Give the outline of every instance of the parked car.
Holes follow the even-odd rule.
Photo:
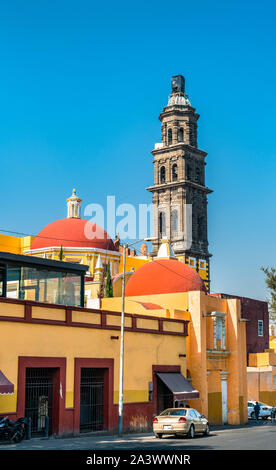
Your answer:
[[[188,437],[193,438],[197,433],[201,433],[205,435],[209,435],[210,430],[209,425],[207,418],[194,409],[190,408],[170,408],[165,410],[159,415],[154,418],[153,423],[153,431],[156,438],[162,438],[163,434],[188,435]]]
[[[260,406],[260,412],[259,417],[263,418],[261,419],[267,419],[269,416],[270,418],[273,411],[273,407],[270,406],[262,403],[260,402],[258,402]],[[256,401],[249,401],[248,404],[248,418],[256,419],[255,418],[255,416],[254,407],[256,403]]]

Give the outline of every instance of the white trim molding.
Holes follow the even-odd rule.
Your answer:
[[[122,256],[122,253],[118,251],[105,250],[105,249],[89,247],[62,247],[63,252],[72,252],[72,254],[75,252],[81,252],[94,254],[95,253],[101,253],[105,254],[112,255],[116,258]],[[22,253],[25,255],[29,255],[41,253],[41,254],[54,251],[60,252],[60,246],[53,246],[51,247],[39,248],[32,250],[26,250]]]

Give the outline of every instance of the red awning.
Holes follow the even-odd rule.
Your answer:
[[[0,369],[0,394],[10,394],[14,393],[14,386],[7,378]]]
[[[180,373],[173,372],[165,373],[158,372],[157,375],[173,394],[175,401],[181,401],[187,399],[194,399],[199,398],[199,393],[188,381],[184,376]]]

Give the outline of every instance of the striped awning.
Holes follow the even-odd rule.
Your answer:
[[[14,386],[7,378],[1,370],[0,371],[0,394],[10,394],[14,393]]]

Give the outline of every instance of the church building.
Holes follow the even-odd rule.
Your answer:
[[[154,185],[146,189],[151,192],[154,209],[154,236],[159,239],[153,243],[153,256],[157,253],[161,241],[165,236],[171,241],[173,249],[179,260],[189,265],[198,272],[203,280],[208,291],[210,290],[210,254],[208,248],[207,221],[207,195],[213,192],[205,185],[205,160],[207,153],[198,148],[197,135],[197,123],[199,115],[191,104],[188,97],[185,93],[185,79],[181,74],[171,78],[172,90],[167,103],[160,115],[162,142],[156,144],[152,152],[154,168]]]

